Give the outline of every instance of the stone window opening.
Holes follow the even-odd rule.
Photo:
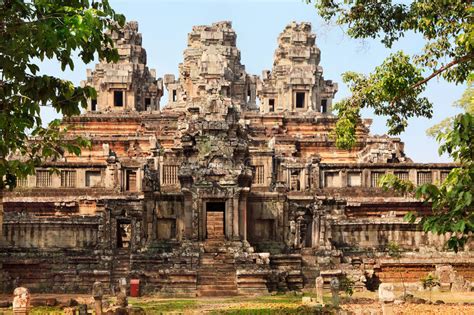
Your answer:
[[[296,95],[296,108],[304,108],[305,106],[305,92],[297,92]]]
[[[397,171],[393,173],[395,174],[394,175],[400,180],[404,181],[408,181],[409,179],[409,173],[404,171]]]
[[[51,187],[52,183],[52,174],[47,170],[37,170],[36,173],[36,187]]]
[[[88,187],[99,187],[101,184],[101,171],[86,171],[85,178],[86,176],[85,186]]]
[[[123,91],[114,91],[114,106],[117,107],[123,107],[124,103],[124,95]]]
[[[360,187],[361,185],[361,172],[348,172],[347,175],[347,186],[350,187]]]
[[[274,112],[275,110],[275,99],[269,99],[269,110],[270,112]]]
[[[76,171],[74,170],[62,170],[61,173],[61,187],[76,187]]]
[[[221,95],[224,97],[230,97],[230,87],[228,86],[223,86],[221,89]]]
[[[248,104],[251,100],[251,92],[250,85],[247,90],[247,96],[246,100]]]
[[[172,90],[172,101],[175,102],[177,101],[177,90]]]
[[[327,113],[327,100],[325,99],[324,98],[321,102],[321,113]]]
[[[385,174],[384,172],[376,171],[372,172],[371,173],[371,187],[380,187],[379,181],[381,177]]]
[[[127,170],[126,173],[126,183],[125,187],[126,191],[135,192],[137,191],[137,175],[136,171],[132,170]]]
[[[131,234],[131,224],[130,222],[122,221],[117,221],[117,248],[130,248]]]
[[[148,109],[150,107],[151,103],[151,99],[150,97],[146,97],[145,100],[145,109]]]
[[[340,179],[339,177],[340,175],[338,171],[329,171],[324,173],[324,182],[325,180],[324,186],[328,188],[336,187],[340,187]]]
[[[417,172],[417,185],[429,184],[432,183],[432,175],[431,171],[423,171],[421,172]]]
[[[178,165],[163,165],[162,172],[161,183],[164,185],[176,185],[179,183],[178,172],[179,168]]]
[[[97,99],[91,99],[91,111],[96,111],[97,109]]]
[[[447,178],[450,172],[448,171],[441,171],[440,174],[440,183],[443,183]]]
[[[290,190],[293,191],[299,191],[301,190],[300,175],[300,170],[290,170]]]
[[[20,178],[17,177],[16,186],[19,187],[28,187],[28,177]]]
[[[253,181],[253,183],[259,185],[263,185],[265,182],[264,165],[256,165],[255,168],[255,175]]]

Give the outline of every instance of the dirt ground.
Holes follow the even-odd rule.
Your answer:
[[[285,294],[250,297],[204,298],[160,298],[156,296],[148,296],[137,298],[129,298],[129,305],[143,308],[147,314],[274,314],[315,314],[318,309],[305,307],[302,302],[302,294],[291,294]],[[441,300],[446,304],[439,305],[406,303],[394,306],[394,314],[444,314],[459,314],[474,315],[474,292],[460,293],[446,293],[432,292],[432,301]],[[341,305],[342,314],[382,314],[381,306],[376,300],[376,293],[370,292],[357,292],[350,298],[343,297]],[[58,294],[32,294],[32,300],[44,300],[50,298],[56,299],[60,304],[64,304],[73,299],[82,304],[89,304],[93,302],[92,298],[88,295]],[[32,308],[30,315],[41,314],[64,314],[59,306],[42,306]],[[11,308],[0,308],[0,315],[13,314]],[[418,292],[415,296],[429,300],[429,292]],[[12,297],[7,295],[0,295],[0,302],[11,301]],[[105,297],[106,304],[114,305],[114,297]],[[331,299],[329,295],[324,298],[325,303],[330,304]],[[304,296],[313,296],[313,293],[305,293]]]

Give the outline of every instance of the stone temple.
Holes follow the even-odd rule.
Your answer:
[[[469,244],[462,252],[456,253],[443,250],[447,236],[423,233],[419,226],[405,222],[402,217],[409,211],[428,212],[431,208],[410,197],[382,191],[377,182],[383,174],[392,173],[415,184],[442,182],[454,164],[423,164],[414,162],[404,154],[404,145],[399,139],[369,134],[370,120],[362,120],[357,129],[357,145],[351,150],[337,149],[331,134],[337,118],[332,113],[333,100],[338,87],[335,82],[325,79],[320,62],[321,53],[309,23],[291,23],[279,35],[272,69],[263,71],[261,77],[247,73],[236,44],[237,37],[230,22],[220,22],[207,26],[195,26],[190,33],[178,76],[169,75],[159,78],[147,65],[147,56],[137,22],[130,22],[119,32],[112,34],[120,56],[118,64],[98,63],[83,83],[97,89],[97,99],[90,100],[85,114],[64,119],[63,125],[68,128],[68,140],[81,136],[91,140],[93,146],[83,150],[81,156],[66,155],[62,159],[47,161],[13,191],[4,193],[0,256],[0,290],[7,292],[20,285],[38,292],[89,292],[94,282],[99,280],[112,291],[120,279],[139,279],[141,292],[175,296],[203,296],[265,293],[314,287],[315,277],[322,276],[327,287],[332,277],[345,275],[353,279],[358,289],[375,289],[380,282],[401,282],[401,272],[406,283],[416,285],[429,271],[438,273],[444,290],[469,290],[474,279],[474,255]],[[400,258],[391,258],[387,251],[388,242],[395,242],[404,250]],[[166,88],[168,99],[160,104]]]

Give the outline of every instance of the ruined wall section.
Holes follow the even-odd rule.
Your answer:
[[[255,108],[256,98],[256,77],[249,75],[245,72],[245,66],[240,63],[241,56],[236,44],[237,35],[232,28],[231,21],[216,22],[209,26],[195,26],[188,36],[188,45],[184,53],[184,61],[179,66],[179,78],[175,79],[174,75],[165,75],[164,81],[168,90],[169,100],[166,108],[172,110],[191,108],[202,113],[213,112],[225,113],[225,109],[214,102],[216,98],[223,100],[222,105],[229,106],[232,102],[239,109]]]
[[[96,66],[94,71],[88,69],[87,76],[87,80],[82,82],[82,84],[94,87],[97,92],[97,99],[90,100],[88,106],[88,111],[97,111],[101,112],[116,111],[132,111],[159,110],[160,103],[160,99],[163,93],[163,85],[161,79],[156,79],[156,73],[154,69],[150,69],[146,66],[147,60],[146,52],[142,45],[142,35],[138,31],[138,23],[133,21],[128,23],[118,31],[114,31],[111,35],[119,55],[119,59],[117,63],[108,63],[103,60]]]
[[[261,101],[260,112],[264,113],[273,112],[303,112],[314,111],[324,113],[331,113],[331,106],[333,98],[337,90],[337,84],[329,80],[324,80],[322,67],[318,65],[320,61],[320,52],[315,43],[316,35],[311,32],[311,24],[306,22],[300,23],[293,22],[287,26],[278,38],[278,47],[275,52],[272,71],[264,70],[262,74],[262,80],[258,83],[257,94]]]

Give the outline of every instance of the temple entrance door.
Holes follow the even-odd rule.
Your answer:
[[[225,202],[207,202],[206,207],[206,238],[212,240],[225,240]]]
[[[117,220],[117,228],[116,233],[117,231],[116,238],[117,242],[116,247],[118,248],[125,249],[129,249],[130,247],[131,235],[131,222],[128,220]]]

